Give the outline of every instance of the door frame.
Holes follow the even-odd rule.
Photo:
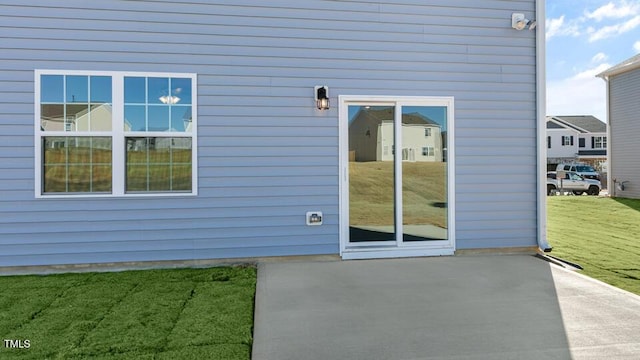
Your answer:
[[[429,96],[392,96],[338,95],[339,109],[339,217],[340,241],[340,254],[343,259],[356,259],[431,256],[453,255],[455,251],[455,173],[454,97],[446,96],[439,97]],[[447,106],[447,235],[447,240],[437,241],[425,241],[406,243],[397,240],[391,245],[387,242],[376,243],[376,242],[349,243],[349,174],[348,105],[395,106],[396,116],[401,113],[401,106]],[[402,161],[395,161],[395,168],[396,178],[402,185]],[[395,203],[396,209],[402,209],[402,186],[396,189],[396,198]],[[396,211],[396,222],[402,235],[402,211]],[[395,139],[396,149],[401,148],[401,135],[399,131],[395,131]],[[402,126],[399,121],[393,121],[396,130]]]

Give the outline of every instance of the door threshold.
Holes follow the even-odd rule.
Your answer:
[[[366,247],[368,248],[359,247],[357,248],[348,248],[342,251],[341,256],[343,260],[370,259],[383,258],[421,257],[438,256],[450,256],[454,255],[455,251],[453,248],[425,248],[421,249],[417,248],[384,248],[376,247],[378,248]]]

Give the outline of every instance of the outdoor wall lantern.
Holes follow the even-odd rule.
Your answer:
[[[525,18],[524,14],[520,13],[512,13],[512,28],[516,29],[517,30],[522,30],[526,28],[528,26],[530,30],[534,30],[537,25],[537,21],[533,20],[529,20]]]
[[[314,87],[315,99],[317,108],[321,110],[325,110],[329,109],[330,106],[329,101],[328,87],[326,86],[316,86]]]

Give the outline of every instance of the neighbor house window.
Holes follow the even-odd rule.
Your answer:
[[[593,148],[596,149],[603,149],[607,147],[607,140],[606,136],[596,136],[592,138],[593,140]]]
[[[195,153],[196,125],[195,106],[196,75],[189,74],[56,71],[36,71],[36,196],[67,195],[71,196],[86,195],[121,196],[132,194],[196,194]]]
[[[573,136],[562,136],[562,146],[572,146],[573,144]]]
[[[435,156],[435,154],[434,147],[423,147],[422,150],[422,155],[425,156]]]
[[[547,148],[550,149],[551,147],[551,136],[547,136]]]
[[[432,129],[430,128],[426,128],[424,129],[425,131],[425,137],[430,137],[432,133]]]
[[[580,148],[584,148],[585,146],[585,139],[583,138],[579,138],[579,146]]]

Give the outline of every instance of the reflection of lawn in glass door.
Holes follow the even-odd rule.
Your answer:
[[[446,173],[446,162],[402,162],[403,173],[402,177],[403,207],[403,232],[405,241],[419,241],[433,239],[447,239],[447,214]]]
[[[403,165],[403,210],[404,208],[403,224],[408,225],[414,225],[429,224],[445,228],[447,224],[446,217],[446,179],[445,175],[446,167],[446,163],[440,162],[405,162]]]
[[[446,192],[446,162],[403,162],[403,223],[407,228],[405,233],[411,233],[410,226],[415,225],[429,225],[445,230],[447,225]],[[355,226],[362,224],[369,226],[386,226],[394,223],[394,209],[388,205],[393,202],[394,194],[394,186],[393,177],[388,175],[393,173],[393,161],[380,162],[372,161],[370,162],[349,162],[350,184],[349,194],[350,198],[350,225]]]
[[[350,224],[353,226],[364,225],[369,226],[373,225],[378,226],[384,226],[388,225],[393,226],[394,222],[394,193],[393,162],[349,162],[350,184]]]

